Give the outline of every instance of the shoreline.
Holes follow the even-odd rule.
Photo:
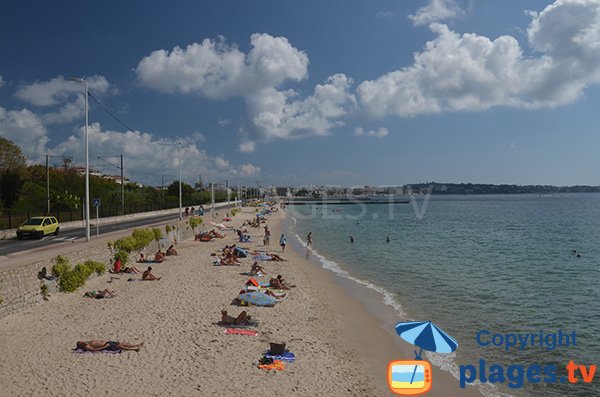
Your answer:
[[[337,309],[344,313],[347,323],[356,324],[361,324],[361,328],[353,331],[354,347],[361,357],[368,358],[363,363],[363,369],[367,370],[378,385],[385,387],[385,395],[394,396],[387,386],[387,382],[385,377],[388,363],[393,360],[413,360],[415,347],[403,341],[395,332],[395,324],[400,321],[407,320],[405,308],[386,300],[393,299],[390,293],[381,287],[355,277],[339,266],[337,262],[333,262],[343,274],[337,272],[324,266],[323,260],[331,262],[329,258],[323,256],[311,248],[311,253],[306,252],[303,257],[309,269],[311,279],[326,279],[335,295],[333,301]],[[431,362],[433,386],[426,396],[445,397],[449,395],[482,396],[481,391],[475,385],[469,385],[464,389],[460,389],[458,380],[448,370],[440,368],[440,364],[447,362],[429,358],[433,356],[424,351],[424,358]],[[294,231],[288,238],[288,242],[293,233],[294,240],[300,240],[293,246],[297,250],[301,250],[305,243]],[[364,334],[370,334],[370,338],[364,338]],[[287,217],[291,218],[290,214],[286,213]],[[297,251],[298,256],[303,254]]]
[[[272,308],[235,306],[230,304],[248,278],[240,273],[250,270],[252,259],[242,259],[243,266],[213,266],[210,253],[236,241],[235,233],[228,232],[225,239],[207,243],[185,241],[178,244],[179,255],[153,267],[153,273],[163,279],[156,282],[127,282],[128,274],[113,280],[108,274],[89,280],[85,287],[72,294],[53,294],[48,302],[0,320],[0,348],[4,359],[0,364],[0,380],[9,395],[46,395],[51,396],[100,394],[113,396],[128,395],[215,395],[234,396],[251,390],[276,391],[280,394],[327,396],[371,396],[394,395],[387,389],[386,374],[389,360],[412,356],[411,346],[396,346],[393,339],[361,303],[347,294],[332,273],[320,268],[291,249],[285,252],[286,262],[266,262],[262,264],[272,277],[279,273],[296,285],[284,300]],[[75,354],[71,351],[76,341],[92,339],[118,340],[133,343],[145,342],[140,353],[126,352],[119,354]],[[233,316],[246,309],[259,323],[259,336],[223,335],[224,328],[214,324],[220,319],[220,309],[225,309]],[[252,365],[268,348],[270,342],[285,342],[298,359],[280,372],[261,370]],[[434,368],[432,396],[463,395],[479,395],[473,387],[462,390],[451,376]],[[81,297],[86,290],[100,290],[108,287],[118,294],[114,299],[97,300]],[[267,217],[275,242],[282,224],[282,211]],[[239,227],[244,220],[255,217],[254,208],[244,208],[242,213],[235,216],[231,225]],[[262,229],[248,229],[254,241],[262,241]],[[262,243],[255,242],[244,246],[264,250]],[[273,244],[272,251],[279,252],[279,247]],[[265,276],[258,281],[269,281]]]

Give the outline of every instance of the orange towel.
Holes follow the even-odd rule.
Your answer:
[[[250,278],[246,283],[245,285],[252,285],[258,287],[259,285],[259,283],[254,278]]]
[[[273,364],[259,365],[258,368],[268,370],[280,370],[278,371],[284,370],[284,365],[282,361],[280,360],[274,360]]]

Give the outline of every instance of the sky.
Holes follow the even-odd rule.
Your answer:
[[[0,135],[18,144],[32,163],[45,161],[45,155],[72,157],[76,164],[84,163],[84,86],[68,78],[85,77],[91,92],[88,134],[91,165],[107,173],[118,174],[119,170],[103,164],[97,157],[123,154],[127,178],[155,186],[178,178],[180,146],[183,181],[229,182],[233,184],[320,185],[398,185],[428,181],[447,182],[574,185],[581,184],[600,185],[600,111],[600,0],[427,0],[181,1],[24,1],[4,3],[0,19]]]

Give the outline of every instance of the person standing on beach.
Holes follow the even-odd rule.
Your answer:
[[[280,241],[279,240],[280,245],[282,248],[282,253],[286,252],[285,251],[286,243],[287,241],[284,235],[285,234],[281,234]]]
[[[307,244],[306,246],[308,247],[312,245],[312,232],[309,232],[307,236]]]
[[[350,237],[350,242],[353,243],[354,243],[354,238],[351,234],[349,237]]]

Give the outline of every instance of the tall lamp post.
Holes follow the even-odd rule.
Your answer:
[[[181,155],[181,142],[182,141],[178,140],[178,154],[179,162],[178,160],[179,166],[179,219],[181,220],[183,219],[182,204],[182,176]]]
[[[90,212],[89,205],[90,201],[89,192],[89,154],[88,131],[88,81],[83,78],[71,78],[68,80],[78,82],[84,84],[85,114],[85,127],[84,131],[85,139],[85,201],[86,235],[86,242],[90,242]]]

